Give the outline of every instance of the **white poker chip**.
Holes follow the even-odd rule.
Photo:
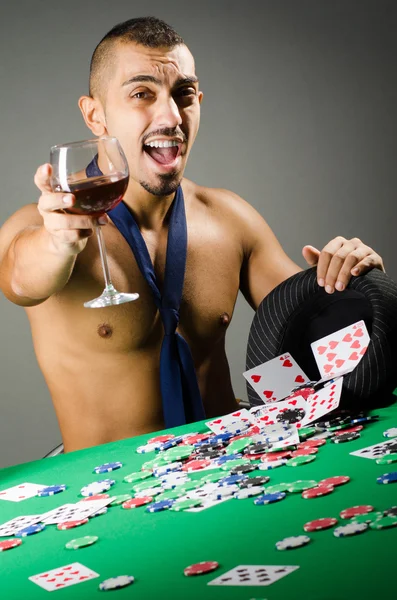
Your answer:
[[[170,463],[166,465],[163,465],[159,467],[155,467],[153,470],[153,475],[156,477],[163,477],[163,476],[178,470],[182,467],[183,462],[173,462],[175,463]]]
[[[245,431],[250,427],[250,423],[246,423],[242,421],[234,421],[231,423],[226,425],[222,433],[227,433],[231,434],[236,435]]]
[[[387,430],[383,432],[383,436],[387,438],[397,437],[397,427],[395,427],[393,428],[387,429]]]
[[[225,486],[219,487],[210,494],[210,497],[215,500],[220,500],[227,497],[231,496],[235,493],[239,491],[241,489],[236,485],[228,485],[230,486]]]
[[[355,523],[353,522],[346,525],[338,527],[333,531],[334,536],[339,537],[344,537],[358,534],[363,532],[368,529],[368,523]]]
[[[137,447],[136,452],[142,454],[153,452],[157,449],[158,445],[159,444],[151,443],[147,443],[147,444]]]
[[[161,487],[153,487],[155,488],[150,488],[137,492],[133,493],[135,498],[148,497],[146,496],[152,497],[156,496],[164,491]]]
[[[252,487],[241,489],[237,492],[234,494],[234,498],[239,499],[245,499],[257,496],[264,493],[264,488],[261,486],[252,486]]]
[[[279,459],[274,461],[264,462],[258,465],[258,469],[261,470],[270,470],[275,468],[280,467],[286,464],[287,460],[283,459]]]
[[[94,482],[83,487],[80,491],[81,495],[85,497],[93,496],[107,491],[115,484],[115,480],[106,479],[108,480],[105,480]]]
[[[300,536],[293,536],[285,538],[283,540],[276,542],[276,546],[277,550],[284,550],[291,549],[303,546],[308,544],[312,539],[308,536],[302,535]]]
[[[123,575],[111,578],[103,581],[99,585],[99,590],[104,591],[112,590],[122,588],[128,586],[134,582],[134,577],[127,575]]]
[[[266,435],[270,435],[275,433],[279,433],[279,432],[291,430],[291,426],[287,424],[281,424],[277,425],[265,426],[262,428],[262,432]]]

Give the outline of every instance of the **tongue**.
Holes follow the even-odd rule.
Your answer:
[[[176,146],[165,148],[155,148],[148,146],[144,150],[155,160],[161,164],[169,164],[173,162],[177,155],[178,151],[178,147]]]

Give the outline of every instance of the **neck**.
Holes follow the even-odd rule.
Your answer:
[[[129,184],[123,200],[133,214],[134,218],[141,230],[148,230],[157,231],[161,230],[167,220],[167,216],[172,203],[175,197],[176,192],[165,196],[156,196],[147,191],[134,181]]]

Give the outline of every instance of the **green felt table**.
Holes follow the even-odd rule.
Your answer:
[[[318,480],[335,475],[349,475],[352,482],[336,488],[332,494],[307,501],[298,494],[290,494],[281,502],[263,506],[254,505],[253,499],[227,501],[199,513],[174,512],[146,513],[144,507],[127,511],[120,506],[111,506],[106,514],[90,519],[88,523],[76,529],[59,531],[54,524],[38,534],[24,538],[21,547],[0,553],[0,598],[17,600],[41,600],[49,593],[28,580],[30,576],[77,561],[99,573],[99,578],[53,592],[58,599],[97,598],[104,593],[109,593],[118,598],[190,600],[225,600],[263,598],[270,600],[308,600],[387,599],[396,597],[395,569],[397,552],[397,528],[379,531],[369,530],[355,537],[335,538],[332,529],[310,533],[312,540],[307,546],[287,551],[277,551],[274,543],[287,536],[304,534],[303,523],[316,518],[337,517],[342,509],[361,504],[372,504],[378,511],[397,504],[397,484],[379,485],[375,479],[380,475],[397,469],[395,465],[380,466],[373,460],[351,456],[350,452],[385,440],[381,432],[397,425],[397,404],[373,412],[380,415],[379,421],[367,424],[359,439],[339,445],[328,442],[320,448],[315,461],[300,467],[282,467],[266,472],[271,478],[270,484],[306,479]],[[117,479],[111,493],[118,494],[130,492],[132,484],[123,482],[124,475],[140,469],[150,454],[138,454],[135,449],[154,435],[141,436],[0,470],[0,490],[24,482],[48,485],[66,483],[68,490],[55,496],[43,498],[36,497],[18,503],[0,501],[0,522],[22,515],[44,512],[68,502],[73,503],[80,499],[80,489],[87,483],[106,477]],[[207,586],[209,581],[241,564],[248,565],[296,565],[300,568],[270,586],[231,587]],[[98,588],[99,581],[122,574],[131,574],[136,578],[133,585],[112,592],[100,592]],[[219,561],[220,568],[212,573],[187,578],[182,571],[187,565],[205,560]],[[77,550],[66,550],[65,542],[83,535],[97,535],[100,539],[95,545]],[[104,476],[92,474],[95,466],[110,461],[122,461],[122,468]],[[176,434],[207,430],[203,422],[169,430]],[[203,476],[196,472],[192,478]],[[339,524],[347,523],[339,518]]]

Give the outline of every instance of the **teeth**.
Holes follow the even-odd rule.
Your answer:
[[[180,142],[174,141],[154,141],[144,145],[156,148],[164,148],[178,146]]]

